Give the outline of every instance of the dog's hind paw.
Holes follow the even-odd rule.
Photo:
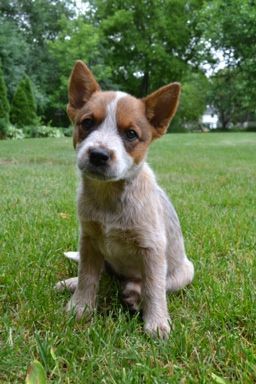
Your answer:
[[[67,290],[73,293],[76,289],[78,282],[78,277],[75,277],[60,281],[54,286],[55,290],[59,292],[63,292],[66,290]]]
[[[140,310],[141,298],[141,283],[139,282],[127,281],[129,282],[125,282],[123,291],[122,292],[122,298],[124,303],[128,308],[131,312],[136,312]]]

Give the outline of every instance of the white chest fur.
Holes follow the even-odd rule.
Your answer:
[[[105,260],[109,263],[116,272],[120,275],[133,278],[141,278],[141,263],[142,261],[138,252],[137,238],[133,231],[126,230],[125,231],[108,226],[107,227],[103,227],[101,233],[95,239],[95,244],[100,253],[103,255]]]

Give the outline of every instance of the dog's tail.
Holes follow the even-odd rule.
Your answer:
[[[79,262],[80,256],[79,252],[74,252],[68,251],[70,252],[64,252],[65,257],[67,257],[69,259],[73,260],[77,262]]]

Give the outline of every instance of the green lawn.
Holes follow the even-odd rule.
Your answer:
[[[63,257],[63,250],[76,250],[78,234],[75,200],[77,181],[75,166],[75,156],[70,139],[29,139],[21,141],[0,141],[0,313],[0,383],[24,383],[27,367],[37,358],[45,368],[50,383],[183,383],[256,383],[256,353],[255,340],[256,300],[255,296],[256,274],[255,256],[256,248],[256,133],[231,133],[226,134],[172,134],[155,143],[150,150],[149,161],[157,175],[159,182],[169,194],[178,212],[182,224],[188,256],[194,261],[196,274],[193,284],[177,294],[169,296],[169,308],[175,328],[168,341],[154,340],[144,335],[140,316],[132,317],[120,304],[116,284],[105,275],[101,283],[98,311],[90,322],[76,323],[73,318],[64,315],[64,306],[70,294],[57,294],[52,287],[60,279],[76,275],[76,265]]]

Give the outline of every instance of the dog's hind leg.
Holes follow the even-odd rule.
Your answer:
[[[55,289],[59,292],[63,292],[63,291],[67,290],[73,293],[76,289],[78,282],[78,277],[75,277],[60,281],[55,285]]]
[[[192,262],[187,259],[187,257],[186,256],[184,260],[179,266],[178,264],[175,268],[170,271],[168,271],[166,283],[166,287],[167,291],[176,291],[183,288],[184,287],[192,282],[194,275],[194,267]]]
[[[141,298],[141,281],[137,280],[135,281],[127,280],[126,280],[121,283],[122,293],[122,299],[124,303],[128,308],[131,312],[136,312],[140,310]]]

